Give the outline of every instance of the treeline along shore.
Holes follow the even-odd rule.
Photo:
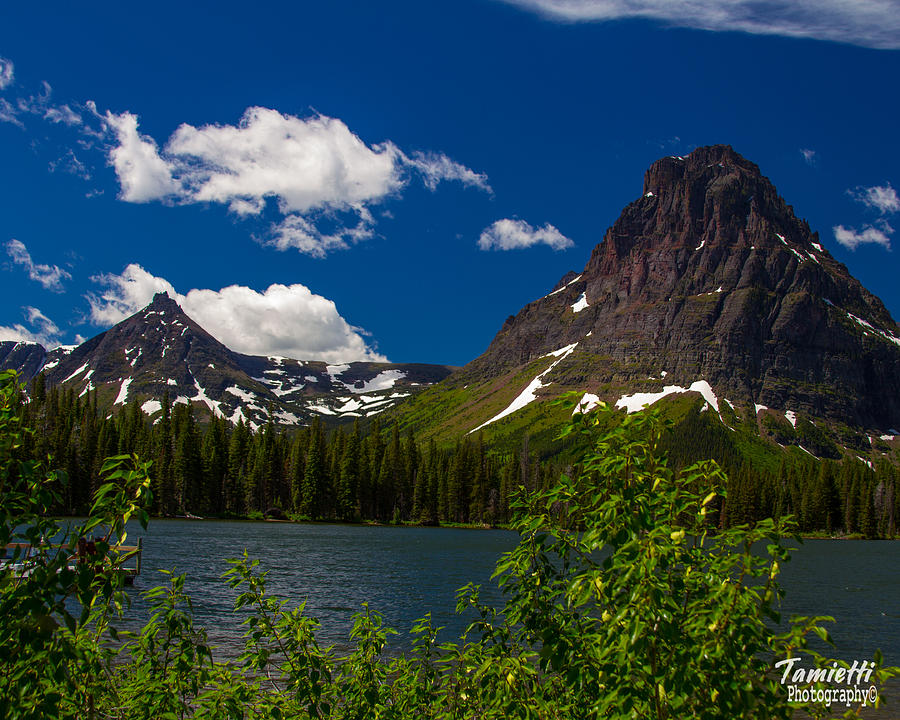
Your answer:
[[[501,526],[510,520],[510,499],[520,486],[530,490],[546,488],[568,468],[580,449],[570,437],[553,447],[530,448],[527,436],[515,452],[488,447],[479,434],[463,436],[450,446],[418,441],[412,433],[378,422],[327,429],[316,419],[309,427],[285,428],[270,423],[256,429],[215,417],[198,421],[190,405],[164,399],[162,417],[152,424],[136,402],[120,406],[108,418],[98,411],[95,391],[76,396],[70,389],[46,387],[40,374],[19,407],[26,426],[36,429],[19,451],[28,458],[52,457],[55,465],[67,475],[60,514],[85,514],[98,483],[100,465],[106,456],[135,453],[152,463],[153,514],[160,516],[275,517],[316,520]],[[822,460],[796,453],[782,453],[777,464],[756,462],[734,448],[734,437],[702,412],[687,413],[665,440],[673,464],[684,465],[702,456],[716,458],[728,475],[727,499],[717,508],[716,522],[722,528],[792,513],[802,533],[881,538],[895,537],[900,509],[897,467],[887,461],[871,465],[847,454],[842,460]]]

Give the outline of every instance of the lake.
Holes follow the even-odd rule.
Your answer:
[[[257,523],[232,521],[153,519],[146,534],[138,528],[129,532],[129,543],[144,536],[143,570],[133,589],[140,592],[164,579],[155,569],[171,569],[188,574],[187,590],[194,600],[196,622],[208,630],[211,641],[222,649],[218,656],[237,654],[242,630],[231,609],[235,593],[225,586],[219,577],[227,568],[226,559],[240,556],[245,548],[268,573],[268,592],[296,601],[307,601],[307,613],[321,620],[320,644],[346,646],[353,615],[365,602],[384,616],[386,624],[401,632],[393,641],[395,651],[409,646],[409,630],[415,620],[431,611],[434,624],[448,627],[443,639],[456,639],[469,620],[455,614],[455,591],[470,580],[483,585],[482,601],[499,606],[503,598],[490,578],[498,557],[516,544],[518,535],[510,531],[325,524]],[[827,654],[847,661],[871,659],[875,650],[881,648],[888,664],[900,665],[900,542],[877,541],[807,540],[782,567],[781,580],[787,592],[782,608],[783,615],[834,615],[836,623],[829,628],[837,646]],[[129,614],[134,621],[146,621],[147,607],[134,591],[135,604]],[[892,695],[897,698],[897,688],[892,684]]]
[[[326,524],[260,523],[233,521],[152,519],[148,531],[130,530],[129,543],[144,535],[143,570],[134,590],[146,589],[163,580],[157,569],[171,569],[188,574],[187,588],[194,600],[197,620],[220,642],[228,642],[241,635],[232,615],[233,594],[219,578],[227,568],[226,559],[240,556],[244,549],[268,571],[268,591],[295,601],[306,600],[308,612],[322,622],[322,639],[329,643],[347,639],[353,613],[359,611],[363,602],[384,615],[387,624],[406,634],[414,621],[430,611],[435,621],[457,635],[467,622],[455,614],[455,590],[472,580],[483,585],[483,600],[500,605],[502,597],[490,577],[498,557],[516,544],[518,536],[511,531]],[[870,658],[877,647],[883,650],[887,662],[900,665],[900,542],[816,540],[807,540],[782,567],[781,580],[787,591],[782,613],[834,615],[836,622],[831,628],[840,658]],[[140,614],[144,604],[136,601],[134,614]]]

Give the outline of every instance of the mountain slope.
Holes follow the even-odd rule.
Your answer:
[[[629,205],[595,248],[583,272],[565,276],[554,290],[507,319],[485,353],[440,385],[415,399],[401,413],[403,423],[440,438],[484,428],[487,434],[501,434],[517,424],[529,425],[560,412],[545,407],[544,401],[572,388],[633,409],[656,394],[703,390],[714,409],[725,400],[755,416],[763,407],[863,428],[886,429],[900,427],[900,330],[882,303],[827,252],[805,222],[797,218],[760,169],[727,146],[702,147],[685,157],[662,158],[646,171],[642,196]]]
[[[30,378],[38,372],[45,362],[46,352],[42,345],[33,343],[10,341],[1,341],[0,346],[0,368],[15,370],[22,376]]]
[[[267,422],[271,411],[274,423],[284,425],[307,424],[315,415],[331,422],[375,415],[425,387],[445,378],[453,368],[432,365],[359,362],[337,365],[278,357],[258,357],[234,353],[188,317],[173,299],[160,292],[147,307],[77,347],[58,348],[45,355],[42,346],[20,344],[13,348],[0,347],[7,360],[0,356],[0,367],[15,367],[28,379],[42,369],[49,384],[70,387],[80,396],[95,390],[99,406],[109,412],[136,399],[145,413],[155,419],[161,412],[166,394],[172,403],[190,404],[203,415],[216,415],[237,423],[242,419],[255,428]]]

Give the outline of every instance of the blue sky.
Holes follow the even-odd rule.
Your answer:
[[[156,290],[167,290],[212,334],[239,351],[335,361],[367,359],[463,364],[482,353],[507,316],[549,291],[566,270],[580,270],[622,208],[640,195],[644,170],[657,158],[723,142],[757,163],[837,258],[900,318],[898,240],[900,169],[897,78],[900,70],[900,1],[808,0],[760,4],[746,1],[673,3],[660,0],[400,0],[386,3],[352,2],[263,4],[159,2],[131,10],[119,3],[3,3],[0,22],[0,339],[35,339],[52,346],[92,336],[145,304]]]

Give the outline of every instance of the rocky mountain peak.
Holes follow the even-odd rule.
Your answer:
[[[144,308],[144,312],[150,311],[163,312],[183,313],[183,311],[176,301],[169,296],[166,292],[159,292],[154,295],[150,304]]]
[[[724,173],[734,176],[763,179],[759,167],[739,154],[729,145],[712,145],[698,148],[686,156],[671,156],[662,158],[652,164],[645,174],[643,193],[653,192],[658,195],[685,183],[692,184],[709,176]]]
[[[460,383],[502,377],[529,363],[567,351],[538,381],[542,389],[555,374],[559,387],[656,390],[663,370],[667,381],[689,386],[701,380],[742,404],[784,408],[867,427],[896,427],[900,420],[900,330],[880,300],[865,289],[819,242],[819,237],[797,216],[758,167],[726,145],[699,148],[687,156],[658,159],[645,173],[643,195],[627,206],[597,246],[580,276],[566,275],[548,295],[530,304],[503,325],[488,350],[459,375]]]
[[[757,166],[726,145],[715,145],[697,149],[687,156],[667,157],[656,161],[645,173],[642,197],[628,206],[607,234],[604,243],[596,248],[592,259],[593,273],[614,274],[634,255],[648,255],[660,250],[682,254],[670,259],[682,267],[689,255],[705,249],[707,255],[737,250],[792,248],[804,259],[806,251],[819,245],[818,240],[804,221],[798,219]]]

